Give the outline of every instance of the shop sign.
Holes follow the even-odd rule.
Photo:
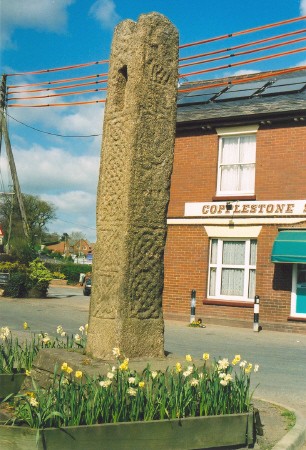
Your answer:
[[[292,216],[306,216],[306,200],[295,200],[285,201],[280,200],[276,201],[238,201],[216,202],[201,202],[185,203],[185,208],[184,217],[230,217],[245,216],[254,217],[281,216],[285,217]]]

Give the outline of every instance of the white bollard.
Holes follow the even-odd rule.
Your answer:
[[[191,306],[190,319],[190,323],[194,322],[195,320],[196,301],[196,290],[192,290],[191,293]]]
[[[259,310],[260,298],[257,294],[254,299],[254,314],[253,331],[255,332],[259,332]]]

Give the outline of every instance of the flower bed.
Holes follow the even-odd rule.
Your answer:
[[[56,366],[51,382],[46,387],[41,387],[33,380],[33,387],[9,400],[6,406],[12,416],[0,428],[0,448],[32,449],[34,440],[38,439],[38,448],[51,449],[60,448],[80,450],[90,441],[90,448],[121,449],[190,449],[249,444],[253,442],[253,415],[251,403],[250,380],[251,372],[258,370],[258,366],[254,366],[237,355],[230,362],[227,358],[211,361],[208,353],[203,353],[202,364],[195,364],[192,355],[186,355],[184,363],[178,362],[165,370],[154,370],[148,365],[140,372],[129,369],[129,359],[122,355],[118,348],[114,348],[113,353],[118,363],[108,368],[104,375],[90,376],[79,369],[75,370],[65,361]],[[63,335],[63,329],[59,326],[57,332]],[[81,333],[85,331],[85,327],[80,327]]]
[[[254,442],[253,435],[253,412],[242,414],[190,418],[169,420],[107,424],[97,425],[64,427],[59,429],[49,428],[38,431],[34,429],[12,426],[0,425],[0,447],[9,450],[57,450],[61,449],[70,450],[82,450],[86,448],[93,450],[145,450],[165,450],[198,449],[217,447],[228,447],[234,445],[250,445]]]
[[[18,338],[12,336],[10,329],[6,326],[0,328],[0,400],[2,400],[11,394],[17,394],[26,376],[30,374],[34,359],[38,353],[40,349],[47,348],[58,348],[73,349],[84,348],[87,330],[87,325],[79,327],[81,334],[77,334],[70,336],[65,332],[61,326],[57,326],[57,333],[61,336],[58,338],[52,338],[46,333],[41,333],[37,335],[33,334],[29,340],[25,339],[22,343]],[[24,330],[29,330],[28,322],[24,322],[23,326]]]

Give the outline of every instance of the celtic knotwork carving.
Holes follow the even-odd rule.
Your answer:
[[[99,232],[99,240],[98,244],[95,249],[95,252],[99,253],[99,260],[100,266],[104,268],[104,270],[117,270],[120,266],[122,261],[123,255],[122,241],[121,237],[122,233],[122,228],[117,224],[112,224],[107,228],[103,227]]]
[[[109,271],[107,272],[98,273],[99,281],[94,287],[94,294],[91,300],[91,316],[98,318],[116,318],[118,309],[117,307],[118,285],[116,281],[117,277],[117,271]]]
[[[149,318],[156,318],[161,316],[161,307],[163,283],[163,251],[165,239],[165,231],[158,229],[153,230],[147,229],[134,229],[133,238],[131,245],[130,261],[128,286],[129,306],[129,317],[136,317],[144,319]]]
[[[100,206],[103,211],[103,216],[107,218],[111,217],[115,220],[120,218],[120,216],[123,212],[123,205],[126,194],[124,187],[126,175],[126,153],[127,149],[124,128],[124,116],[120,116],[108,122],[105,130],[109,145],[102,157],[102,161],[103,168],[105,167],[101,181],[101,187],[102,193]]]
[[[137,160],[142,167],[149,170],[154,166],[162,165],[164,169],[167,169],[169,159],[172,155],[172,148],[169,149],[169,138],[167,133],[160,133],[159,125],[165,129],[164,120],[155,119],[155,126],[153,127],[150,119],[144,113],[143,118],[143,124],[149,123],[148,127],[144,126],[143,129],[139,130],[138,138],[139,146],[139,154]]]
[[[171,75],[171,71],[166,69],[162,66],[158,64],[152,64],[151,67],[151,80],[154,82],[165,85],[169,80]]]

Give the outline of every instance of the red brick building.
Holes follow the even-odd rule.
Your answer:
[[[165,255],[165,279],[163,305],[165,318],[190,320],[190,290],[195,289],[197,294],[196,317],[208,322],[252,327],[255,295],[260,296],[260,323],[263,328],[306,333],[306,99],[306,69],[293,72],[281,71],[207,82],[188,83],[180,87],[185,90],[178,98],[177,132],[168,216],[168,231]]]

